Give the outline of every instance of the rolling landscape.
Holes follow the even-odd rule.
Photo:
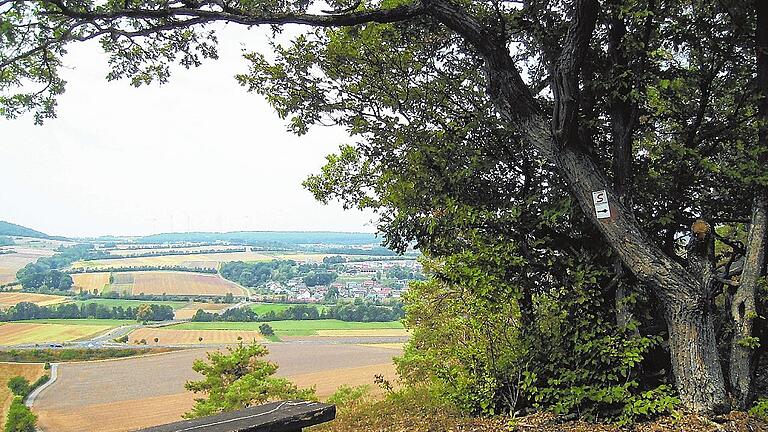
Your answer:
[[[4,376],[17,374],[33,382],[53,367],[56,375],[28,404],[39,418],[37,428],[45,432],[90,431],[124,431],[175,421],[192,408],[195,396],[183,388],[185,383],[196,378],[192,361],[229,347],[255,343],[267,345],[270,359],[279,365],[277,376],[287,377],[301,387],[313,387],[321,400],[330,396],[341,386],[365,386],[377,395],[382,391],[373,385],[376,375],[387,380],[396,380],[392,358],[400,354],[409,334],[403,327],[396,309],[409,281],[423,277],[415,254],[399,256],[381,250],[370,235],[294,233],[222,234],[193,233],[118,239],[56,238],[16,225],[0,225],[0,236],[6,239],[0,250],[0,317],[0,356],[25,358],[25,363],[2,362]],[[5,400],[3,414],[7,413],[11,394],[2,389]],[[329,240],[343,242],[322,244]]]

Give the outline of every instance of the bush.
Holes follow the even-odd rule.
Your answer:
[[[49,362],[45,362],[44,366],[44,370],[50,370],[51,368],[51,364]]]
[[[15,396],[11,404],[8,412],[7,419],[4,430],[6,432],[35,432],[37,417],[29,408],[24,405],[22,396]]]
[[[274,335],[274,331],[272,327],[268,324],[260,324],[259,329],[260,333],[265,336],[272,336]]]
[[[13,394],[24,397],[30,392],[30,387],[29,382],[26,378],[19,376],[14,376],[8,381],[7,385]]]
[[[768,421],[768,400],[766,397],[755,402],[754,406],[749,410],[749,414],[760,419],[764,421]]]
[[[39,378],[33,383],[31,385],[29,388],[30,393],[37,388],[41,386],[50,380],[50,376],[46,374],[47,375],[43,375]]]
[[[369,385],[364,385],[353,387],[342,385],[327,399],[328,403],[334,404],[340,407],[344,407],[356,403],[365,397],[369,393],[370,387]]]

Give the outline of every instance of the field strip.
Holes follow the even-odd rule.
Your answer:
[[[34,401],[41,392],[50,386],[57,380],[58,376],[58,363],[50,363],[50,376],[49,380],[31,392],[27,397],[25,401],[25,405],[30,408],[34,406]]]

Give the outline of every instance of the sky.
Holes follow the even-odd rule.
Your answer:
[[[334,152],[340,144],[353,142],[341,128],[316,127],[300,138],[287,132],[285,124],[260,95],[249,93],[235,81],[234,74],[248,71],[241,49],[266,51],[266,30],[249,30],[228,26],[220,32],[219,59],[189,70],[177,66],[168,84],[134,88],[126,81],[108,82],[105,78],[108,71],[107,58],[95,42],[70,46],[61,75],[68,83],[66,93],[59,99],[56,119],[49,120],[42,126],[35,126],[30,115],[11,121],[0,118],[0,219],[59,236],[140,235],[162,232],[189,231],[280,230],[375,232],[374,214],[342,209],[341,204],[322,205],[300,184],[308,175],[318,172],[328,154]]]

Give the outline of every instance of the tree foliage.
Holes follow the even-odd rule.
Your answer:
[[[228,353],[216,352],[207,353],[208,361],[196,360],[193,365],[193,369],[205,377],[199,381],[191,381],[185,384],[185,388],[195,393],[201,393],[206,397],[196,399],[196,403],[192,410],[184,415],[185,418],[195,418],[244,408],[271,400],[286,399],[315,400],[314,388],[306,389],[299,389],[287,379],[273,377],[278,368],[277,364],[261,359],[269,353],[264,346],[256,343],[249,345],[240,345],[234,348],[228,348]]]

